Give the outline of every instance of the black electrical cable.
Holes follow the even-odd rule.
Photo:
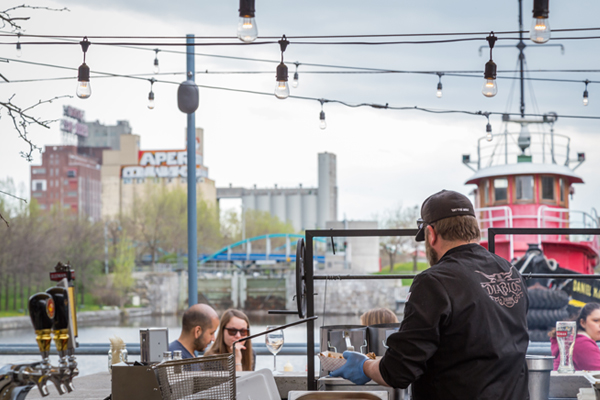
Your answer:
[[[484,32],[448,32],[426,33],[383,34],[349,35],[309,35],[293,36],[285,35],[289,39],[330,39],[353,38],[368,38],[391,37],[410,37],[433,36],[471,36],[488,35],[489,31]],[[103,35],[94,36],[86,35],[90,39],[158,39],[181,40],[187,39],[187,36],[125,36]],[[552,29],[552,33],[563,32],[599,31],[600,27],[593,27],[591,28],[570,28]],[[70,38],[77,39],[82,36],[64,35],[46,35],[24,34],[23,32],[22,37],[53,38]],[[203,40],[209,39],[212,40],[216,39],[221,40],[226,39],[239,40],[237,36],[194,36],[194,39]],[[528,34],[530,31],[509,30],[511,31],[495,31],[495,35],[516,34]],[[280,36],[260,36],[261,39],[280,39]],[[7,33],[5,34],[0,34],[0,36],[18,36],[14,33]]]

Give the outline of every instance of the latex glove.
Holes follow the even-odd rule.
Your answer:
[[[370,381],[371,379],[365,375],[363,368],[364,363],[368,360],[367,356],[358,352],[344,351],[343,355],[347,362],[340,368],[330,373],[330,376],[335,377],[340,377],[349,380],[358,385],[363,385]]]

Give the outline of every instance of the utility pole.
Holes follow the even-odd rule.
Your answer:
[[[187,212],[188,216],[188,307],[197,304],[198,300],[197,263],[197,212],[196,189],[196,165],[195,112],[187,114],[187,204],[188,208]],[[187,80],[195,81],[194,35],[188,34],[186,37],[186,58]]]
[[[525,60],[524,50],[526,46],[523,40],[523,29],[522,6],[522,0],[519,0],[519,41],[517,47],[519,50],[520,77],[520,108],[521,118],[524,118],[525,114],[524,84],[524,58]]]

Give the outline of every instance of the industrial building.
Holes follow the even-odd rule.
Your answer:
[[[113,218],[121,214],[131,211],[136,200],[142,200],[152,193],[152,185],[160,185],[168,189],[181,188],[187,191],[187,153],[186,149],[172,150],[141,150],[140,143],[140,136],[135,134],[122,134],[120,138],[119,150],[104,150],[101,172],[102,188],[102,217]],[[216,205],[216,191],[214,181],[208,178],[208,168],[202,164],[203,158],[203,132],[202,128],[196,128],[196,164],[197,197],[212,205]]]
[[[297,232],[308,229],[324,229],[327,221],[337,221],[338,199],[338,194],[336,170],[336,155],[332,153],[318,153],[318,188],[305,188],[301,186],[294,188],[280,188],[276,186],[272,188],[251,188],[235,187],[217,188],[216,194],[217,200],[225,198],[241,198],[243,210],[255,210],[268,212],[282,221],[289,221]]]

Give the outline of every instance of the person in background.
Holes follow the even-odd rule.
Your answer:
[[[581,370],[596,371],[600,370],[600,350],[596,342],[600,340],[600,303],[588,303],[582,309],[577,319],[577,332],[573,352],[573,362],[575,370]],[[554,357],[554,370],[558,369],[560,362],[560,354],[558,343],[556,337],[556,330],[554,329],[549,333],[551,344],[551,350]]]
[[[206,355],[228,354],[232,353],[232,346],[235,341],[250,335],[250,325],[248,317],[241,311],[233,309],[228,309],[222,315],[217,335],[215,342],[205,354]],[[255,355],[252,349],[252,345],[251,341],[243,341],[236,344],[235,365],[236,371],[253,371],[255,367]]]
[[[361,315],[360,320],[361,325],[368,326],[378,324],[399,323],[398,319],[394,312],[386,308],[377,308],[368,311]]]
[[[215,340],[215,333],[219,324],[219,319],[218,315],[213,308],[205,304],[197,304],[188,308],[184,313],[182,319],[182,330],[179,339],[170,343],[168,349],[172,352],[178,350],[182,352],[182,359],[195,358],[194,351],[202,352],[207,347],[209,343]]]

